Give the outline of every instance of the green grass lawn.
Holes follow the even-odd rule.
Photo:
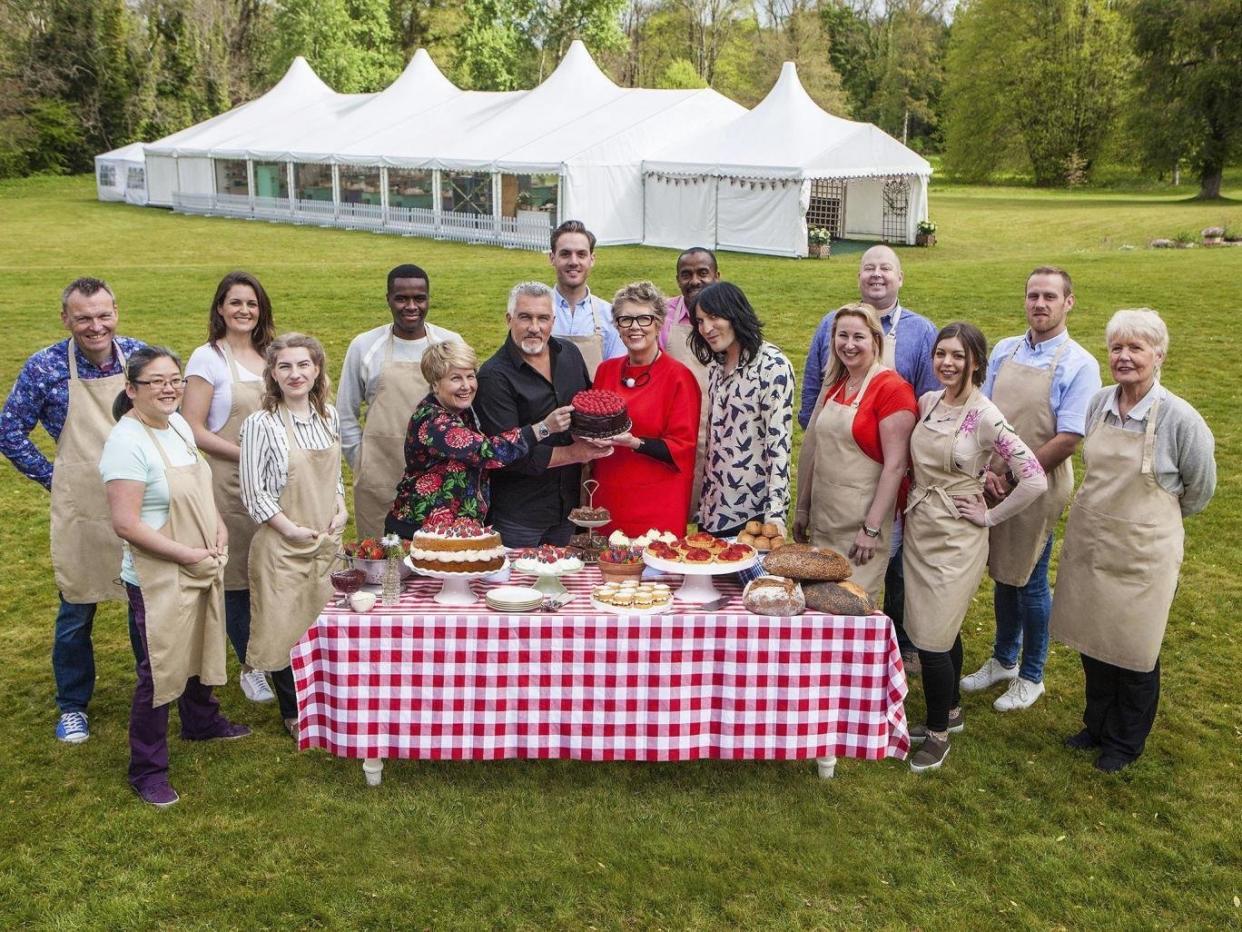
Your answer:
[[[932,187],[939,246],[904,250],[904,303],[942,323],[969,318],[993,340],[1021,331],[1024,276],[1035,264],[1064,264],[1077,282],[1071,331],[1102,360],[1102,326],[1117,307],[1149,305],[1163,312],[1173,334],[1164,382],[1202,411],[1215,433],[1221,484],[1206,514],[1189,522],[1182,582],[1165,642],[1162,706],[1145,756],[1121,776],[1103,777],[1059,742],[1079,727],[1082,675],[1076,655],[1054,644],[1047,672],[1048,695],[1028,712],[1002,716],[990,710],[991,697],[965,697],[969,725],[942,771],[915,778],[903,762],[841,763],[836,781],[820,782],[811,763],[588,764],[572,762],[390,763],[379,791],[365,788],[358,763],[292,750],[274,708],[245,703],[235,683],[220,690],[225,710],[257,731],[248,740],[203,748],[172,739],[172,774],[183,803],[166,813],[140,806],[125,781],[132,660],[120,605],[102,607],[95,626],[98,675],[88,744],[58,745],[49,656],[55,601],[47,545],[48,496],[2,462],[0,474],[4,572],[0,577],[0,925],[65,928],[560,927],[1238,927],[1242,920],[1238,680],[1242,490],[1237,469],[1242,373],[1236,350],[1242,295],[1242,249],[1149,251],[1147,240],[1217,223],[1242,224],[1242,188],[1234,178],[1229,203],[1203,204],[1165,193],[1054,193],[1014,188]],[[27,354],[62,337],[57,302],[62,285],[81,273],[108,278],[118,294],[123,332],[188,352],[205,339],[208,304],[220,275],[239,266],[257,273],[273,297],[279,330],[307,330],[324,340],[334,373],[352,336],[385,320],[385,273],[398,262],[419,262],[432,276],[432,320],[463,333],[485,357],[502,339],[504,295],[516,280],[548,277],[548,262],[538,254],[320,229],[184,216],[95,202],[92,178],[0,182],[0,380],[6,392]],[[800,373],[813,328],[824,311],[856,297],[856,254],[818,263],[725,254],[721,271],[742,286]],[[672,287],[674,252],[626,246],[601,250],[592,282],[600,295],[639,277]],[[984,583],[964,624],[968,670],[986,658],[991,642],[991,592]],[[908,710],[917,722],[923,701],[916,681]]]

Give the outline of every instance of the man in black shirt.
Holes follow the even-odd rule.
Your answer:
[[[574,344],[551,336],[554,318],[552,290],[539,282],[517,284],[510,292],[506,317],[510,330],[503,346],[479,368],[475,406],[483,431],[490,436],[520,426],[536,424],[536,444],[525,458],[491,474],[491,503],[488,519],[507,547],[528,547],[542,544],[567,545],[574,531],[567,514],[580,503],[581,464],[611,453],[611,446],[572,438],[567,432],[540,436],[541,421],[555,409],[571,403],[574,394],[591,386],[584,359]]]

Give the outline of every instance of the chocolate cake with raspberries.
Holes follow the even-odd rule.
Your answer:
[[[571,415],[570,432],[575,435],[596,439],[604,439],[624,433],[631,427],[624,400],[615,392],[604,390],[584,390],[575,394],[571,402],[574,409]]]

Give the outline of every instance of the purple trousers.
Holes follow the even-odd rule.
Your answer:
[[[129,781],[138,790],[168,782],[168,743],[167,739],[170,703],[152,708],[154,689],[147,648],[145,606],[140,588],[126,583],[129,606],[129,623],[131,643],[135,657],[137,681],[132,701],[129,725],[130,758]],[[219,701],[213,696],[211,687],[202,685],[196,675],[187,680],[184,693],[177,701],[181,724],[181,737],[191,740],[203,740],[218,736],[230,723],[219,711]]]

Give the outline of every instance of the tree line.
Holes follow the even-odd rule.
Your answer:
[[[551,72],[574,39],[582,39],[614,81],[627,86],[678,88],[711,87],[751,107],[771,89],[783,61],[795,61],[807,92],[830,113],[874,123],[919,151],[942,154],[944,168],[962,180],[983,181],[1001,174],[1026,174],[1039,186],[1087,183],[1102,164],[1125,164],[1163,175],[1184,166],[1198,175],[1202,196],[1219,196],[1222,171],[1236,158],[1242,126],[1242,0],[725,0],[0,0],[0,176],[90,171],[94,155],[136,140],[151,141],[260,95],[300,53],[337,92],[369,92],[388,86],[418,47],[425,47],[448,77],[464,88],[500,90],[534,86]]]

